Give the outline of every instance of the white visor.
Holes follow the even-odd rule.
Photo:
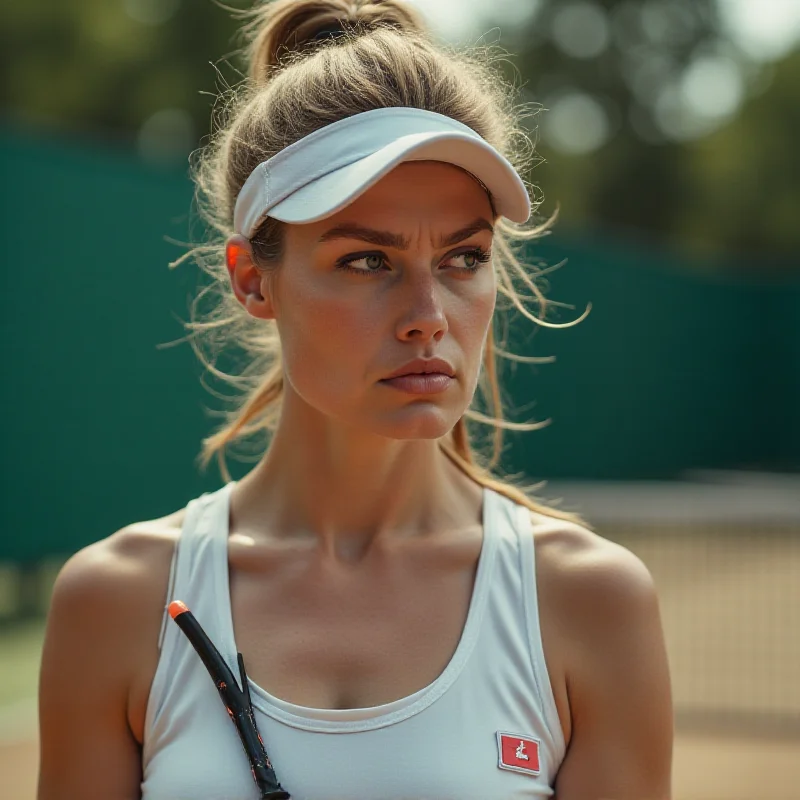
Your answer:
[[[285,148],[272,158],[258,165],[249,176],[237,198],[234,213],[234,230],[249,239],[267,216],[289,223],[311,223],[331,216],[355,200],[399,164],[408,161],[440,161],[460,167],[476,178],[490,193],[496,212],[514,222],[525,223],[531,216],[531,203],[525,184],[509,161],[472,129],[448,117],[436,113],[408,107],[392,107],[372,110],[349,117],[324,127]]]

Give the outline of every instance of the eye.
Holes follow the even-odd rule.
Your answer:
[[[479,247],[452,256],[451,259],[464,259],[464,266],[454,268],[461,272],[472,273],[479,271],[484,264],[490,262],[492,257],[491,252],[486,251]]]
[[[347,257],[335,263],[337,269],[365,276],[379,275],[386,262],[386,257],[380,253],[369,253],[367,254]],[[448,264],[459,259],[463,259],[463,266],[451,266],[444,271],[454,271],[466,274],[477,273],[482,266],[491,261],[492,253],[478,247],[474,247],[461,253],[449,256],[443,264]]]
[[[373,253],[344,259],[337,262],[337,268],[350,272],[368,275],[378,273],[385,262],[383,254]],[[355,265],[364,265],[362,266],[353,266]]]

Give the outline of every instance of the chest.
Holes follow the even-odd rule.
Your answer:
[[[237,648],[243,653],[250,678],[270,694],[297,705],[335,709],[368,707],[388,703],[414,693],[433,682],[445,669],[458,646],[469,611],[481,549],[482,532],[478,529],[463,535],[460,541],[443,544],[428,552],[415,548],[353,568],[323,562],[311,555],[289,554],[255,564],[232,548],[228,558],[232,618]]]
[[[436,703],[425,712],[390,726],[348,735],[338,735],[289,727],[259,713],[257,721],[281,784],[295,800],[484,800],[498,798],[505,800],[535,800],[551,797],[555,771],[548,750],[542,746],[537,759],[530,750],[531,766],[538,770],[525,772],[499,768],[495,731],[497,720],[485,718],[485,709],[466,703],[459,714]],[[256,797],[252,777],[242,757],[241,748],[216,697],[209,696],[215,703],[192,710],[193,724],[186,735],[174,738],[146,764],[142,799],[175,798],[248,800]]]

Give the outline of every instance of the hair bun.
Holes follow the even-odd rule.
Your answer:
[[[383,27],[390,27],[411,33],[427,33],[427,28],[422,17],[414,8],[399,0],[266,0],[245,15],[249,20],[243,32],[248,39],[249,75],[256,83],[264,83],[282,66],[287,57],[310,50],[314,44]]]

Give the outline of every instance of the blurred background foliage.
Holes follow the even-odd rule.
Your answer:
[[[560,232],[583,231],[624,236],[673,251],[698,269],[779,276],[798,269],[800,190],[793,148],[800,122],[800,1],[783,0],[412,0],[428,16],[436,33],[458,45],[493,44],[510,51],[499,67],[522,88],[521,100],[542,111],[527,118],[543,159],[531,177],[545,193],[544,214],[560,208]],[[0,6],[0,57],[3,75],[0,102],[8,125],[93,137],[137,149],[142,159],[160,169],[186,170],[188,155],[210,131],[212,110],[218,90],[241,80],[235,12],[251,3],[231,0],[228,7],[212,0],[78,0],[66,3],[29,0]]]

